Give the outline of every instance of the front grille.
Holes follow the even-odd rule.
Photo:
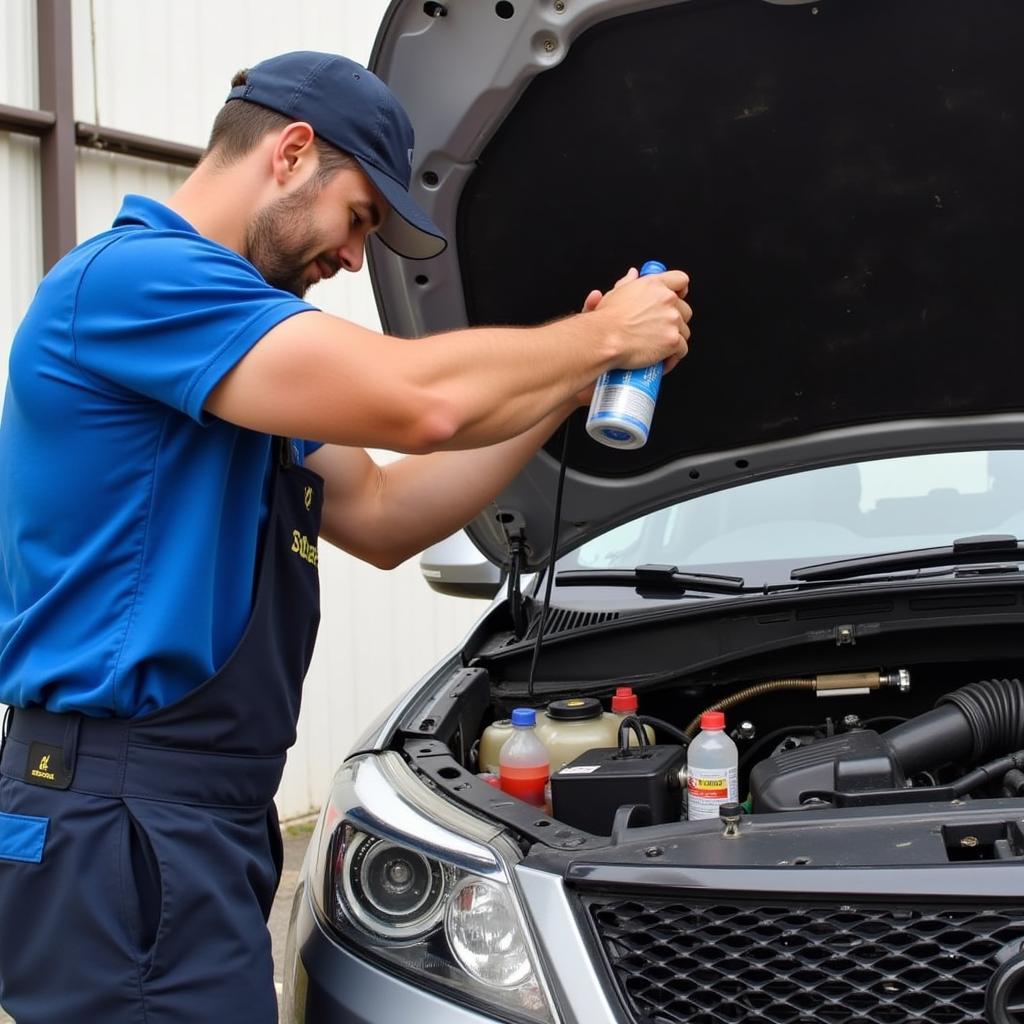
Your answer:
[[[1024,937],[1024,908],[1001,906],[939,906],[919,904],[820,903],[795,900],[789,903],[681,901],[668,898],[587,895],[583,898],[622,998],[636,1020],[651,1024],[975,1024],[984,1019],[985,988],[998,966],[995,954]]]

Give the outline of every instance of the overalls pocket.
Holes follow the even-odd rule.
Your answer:
[[[125,904],[130,928],[145,962],[151,961],[160,931],[160,926],[163,919],[164,888],[162,874],[155,850],[145,827],[126,804],[126,835],[127,851]]]
[[[28,863],[41,863],[50,818],[30,816],[0,812],[0,861],[12,861]]]

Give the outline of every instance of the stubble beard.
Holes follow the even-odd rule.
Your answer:
[[[320,192],[320,186],[312,179],[290,196],[280,199],[256,212],[247,228],[246,241],[248,257],[269,284],[302,298],[310,286],[303,278],[311,260],[311,240],[315,238],[315,222],[311,212],[313,201]]]

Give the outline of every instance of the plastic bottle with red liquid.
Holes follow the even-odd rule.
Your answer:
[[[513,728],[512,734],[502,747],[499,756],[501,790],[535,806],[541,807],[545,806],[545,789],[550,773],[550,758],[547,750],[535,733],[536,712],[529,708],[518,708],[512,711],[511,721]]]

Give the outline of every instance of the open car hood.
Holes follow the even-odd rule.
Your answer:
[[[628,267],[652,258],[689,271],[694,314],[691,354],[663,383],[648,444],[635,452],[603,447],[584,433],[585,410],[570,419],[569,466],[558,546],[561,552],[617,524],[688,496],[797,469],[869,458],[950,449],[1022,446],[1024,389],[1021,301],[1024,157],[1019,41],[1024,35],[1024,5],[1017,0],[471,0],[396,0],[385,15],[370,64],[404,102],[418,131],[411,191],[451,241],[445,253],[428,261],[405,261],[373,241],[371,274],[385,331],[407,337],[476,324],[536,324],[577,310],[591,287],[606,288]],[[546,559],[549,548],[561,431],[467,531],[492,562],[506,561],[510,533],[523,531],[530,567]]]

